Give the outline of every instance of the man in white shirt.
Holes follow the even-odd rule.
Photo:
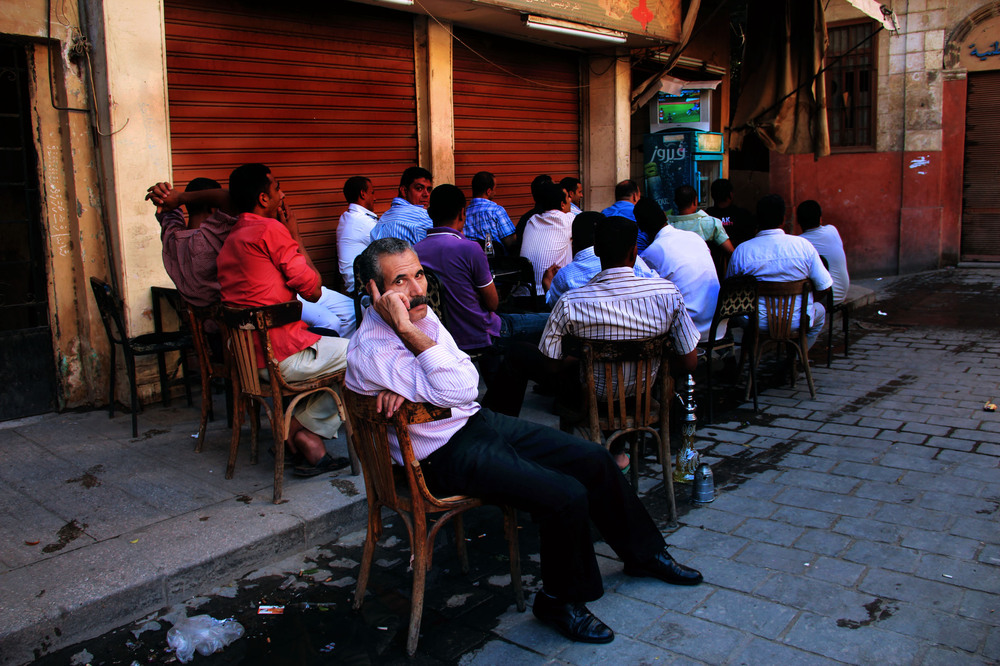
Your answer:
[[[820,205],[815,200],[808,200],[800,203],[796,210],[796,220],[803,231],[799,237],[807,239],[828,262],[828,268],[833,280],[834,303],[839,304],[845,299],[850,285],[850,281],[843,243],[839,233],[835,227],[822,223],[822,211]]]
[[[602,596],[603,587],[590,532],[591,520],[625,563],[625,575],[655,577],[673,584],[695,585],[702,581],[701,573],[675,562],[668,553],[661,534],[606,450],[599,445],[537,424],[493,413],[476,404],[479,374],[426,304],[426,280],[418,258],[406,242],[391,238],[374,241],[360,256],[361,277],[374,300],[348,350],[347,389],[379,397],[380,408],[390,414],[405,399],[451,408],[451,418],[410,426],[411,443],[431,492],[442,495],[468,494],[531,512],[540,530],[543,589],[534,597],[533,614],[571,639],[591,643],[610,643],[615,633],[591,613],[584,604]],[[390,437],[393,459],[401,463],[398,442]]]
[[[349,205],[347,210],[340,217],[336,233],[337,243],[338,267],[344,281],[346,293],[353,294],[354,288],[353,261],[370,242],[370,234],[377,221],[377,215],[373,212],[375,200],[374,188],[370,179],[362,176],[354,176],[346,180],[343,190],[344,196]]]
[[[544,295],[543,278],[547,270],[553,266],[560,268],[572,262],[571,228],[575,216],[570,211],[569,197],[560,185],[548,183],[540,188],[540,207],[545,211],[532,216],[527,222],[519,255],[528,258],[531,262],[534,269],[537,295]]]
[[[818,252],[806,239],[785,234],[783,229],[785,210],[785,203],[779,195],[770,194],[758,201],[757,214],[758,232],[755,237],[738,245],[728,266],[727,277],[746,275],[755,277],[758,281],[787,282],[810,279],[816,292],[827,290],[834,284],[831,275],[823,265]],[[825,308],[810,296],[809,303],[810,328],[807,334],[807,342],[810,348],[822,330],[825,319]],[[767,330],[767,315],[762,299],[759,309],[759,330]],[[792,321],[798,323],[800,315],[799,301],[797,299]]]

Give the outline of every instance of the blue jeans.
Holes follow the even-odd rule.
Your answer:
[[[501,342],[538,342],[548,319],[548,313],[525,313],[521,314],[499,313],[498,315],[501,320],[501,328],[498,338],[494,344]]]

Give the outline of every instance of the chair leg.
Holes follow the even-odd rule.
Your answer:
[[[195,449],[196,454],[203,452],[203,445],[207,427],[207,423],[212,415],[211,373],[202,368],[200,380],[202,393],[201,400],[201,411],[199,429]]]
[[[137,414],[139,405],[136,381],[135,361],[133,356],[128,350],[124,350],[125,362],[130,384],[130,402],[132,426],[132,438],[138,438],[137,421]]]
[[[455,533],[457,548],[457,552],[461,570],[463,574],[468,574],[470,569],[469,565],[467,545],[466,544],[463,518],[460,513],[452,519]]]
[[[641,444],[645,434],[636,431],[629,436],[630,462],[630,481],[633,487],[638,491],[638,472],[641,454]]]
[[[258,437],[260,425],[260,406],[256,401],[252,401],[250,416],[251,440],[250,463],[254,465],[258,464]]]
[[[802,363],[809,390],[812,398],[814,399],[816,395],[814,383],[809,365],[808,354],[805,347],[806,343],[804,339],[800,345],[793,345]]]
[[[511,582],[515,597],[516,606],[519,612],[524,612],[526,608],[524,597],[521,570],[517,524],[517,510],[510,506],[503,506],[505,536],[508,543],[511,577]]]
[[[376,543],[378,539],[381,507],[377,506],[369,509],[367,534],[363,549],[361,564],[352,607],[356,611],[362,606],[367,585],[370,575]]]
[[[273,503],[277,504],[281,503],[283,491],[285,444],[287,429],[285,414],[281,402],[282,397],[278,396],[272,412],[272,431],[275,443],[274,470]],[[256,450],[256,444],[253,449]]]
[[[117,346],[113,341],[110,346],[110,362],[109,385],[109,419],[114,418],[115,404],[116,363],[116,350]]]
[[[188,406],[193,406],[192,393],[191,391],[189,367],[187,350],[182,349],[180,352],[180,363],[183,374],[184,387]]]
[[[713,347],[711,342],[706,350],[706,382],[708,406],[708,414],[707,423],[712,424],[714,415],[713,394],[712,363],[712,355]]]
[[[426,513],[421,512],[413,514],[413,577],[411,601],[411,615],[407,639],[407,654],[411,657],[415,654],[419,637],[419,632],[422,616],[427,569],[427,562],[429,545],[427,539]]]
[[[833,326],[835,313],[831,307],[829,314],[829,320],[827,323],[828,327],[827,346],[827,368],[831,367],[833,348]]]
[[[850,307],[844,307],[841,311],[842,324],[845,350],[845,358],[849,356],[849,327]]]
[[[244,411],[248,407],[243,397],[234,397],[235,407],[233,414],[233,418],[230,447],[229,456],[225,477],[227,479],[232,479],[233,477],[240,440],[241,429]]]
[[[161,393],[161,401],[164,406],[169,406],[170,402],[167,380],[167,372],[165,356],[163,352],[157,353],[157,360]]]

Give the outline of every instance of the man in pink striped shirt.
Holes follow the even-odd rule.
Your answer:
[[[559,431],[482,409],[476,401],[479,377],[467,354],[463,353],[426,304],[426,280],[418,258],[406,242],[390,238],[374,241],[360,256],[360,278],[374,299],[348,349],[347,388],[360,393],[380,396],[382,408],[390,413],[404,400],[429,402],[452,410],[451,418],[410,427],[411,441],[430,489],[439,495],[468,494],[495,503],[509,504],[531,513],[540,530],[543,589],[535,596],[533,614],[574,641],[605,644],[614,639],[614,632],[590,612],[584,604],[604,594],[590,533],[591,520],[624,562],[626,575],[655,577],[673,584],[693,585],[702,582],[701,574],[674,561],[648,513],[604,447]],[[402,462],[396,441],[391,441],[395,462]]]

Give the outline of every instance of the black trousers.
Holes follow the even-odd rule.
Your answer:
[[[664,538],[609,453],[598,444],[550,428],[481,409],[446,445],[421,461],[431,491],[447,494],[470,494],[491,502],[511,505],[531,513],[540,530],[542,576],[546,592],[568,601],[590,601],[601,598],[603,587],[591,539],[590,524],[592,520],[610,546],[626,562],[644,562],[665,547]]]

